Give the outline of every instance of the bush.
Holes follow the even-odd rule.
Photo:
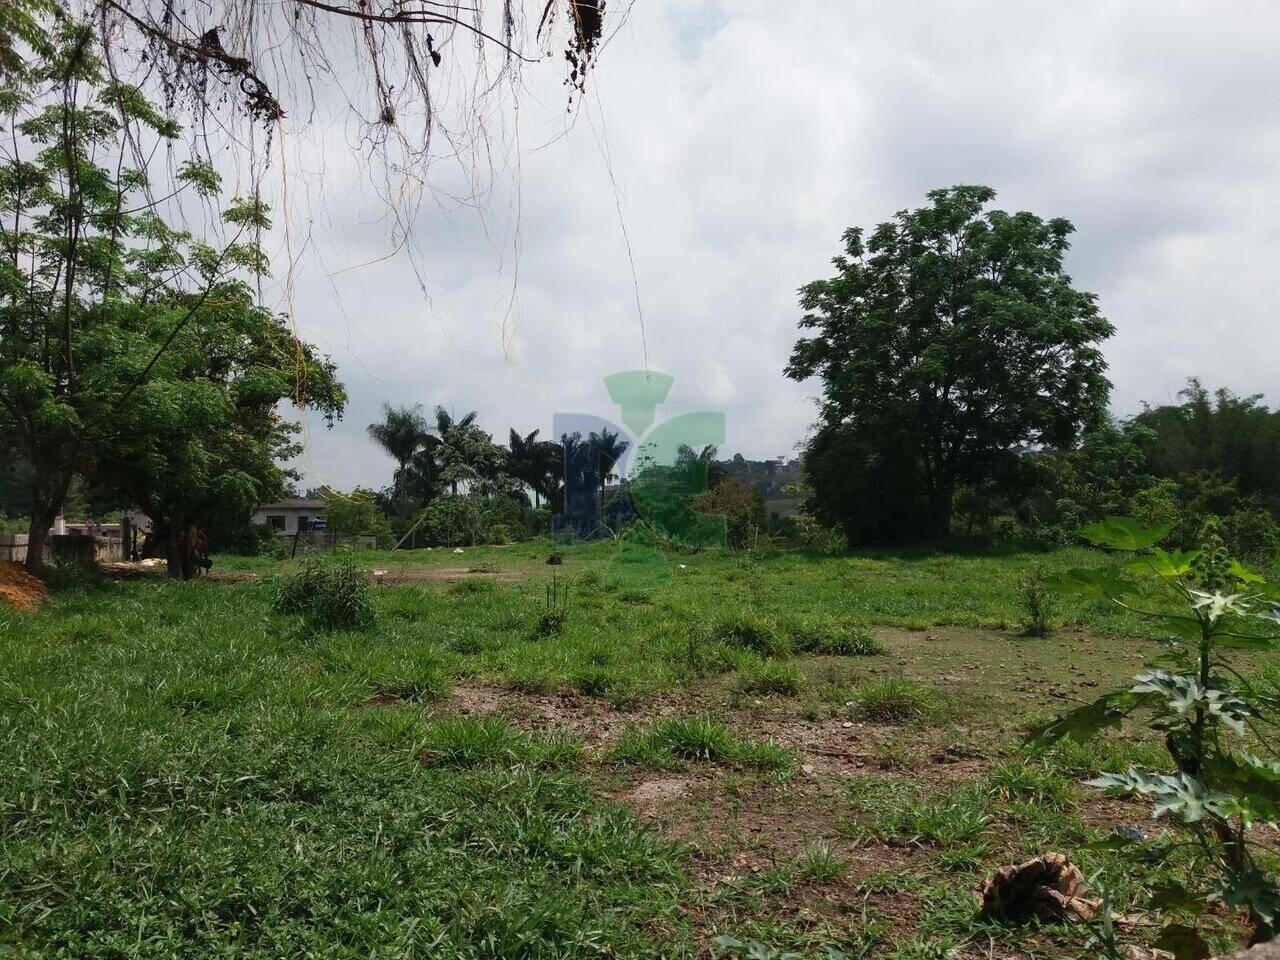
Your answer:
[[[764,503],[758,488],[754,485],[732,477],[723,477],[710,489],[691,498],[692,505],[699,514],[724,518],[727,547],[742,548],[753,544],[765,525]]]
[[[309,621],[325,629],[353,628],[368,625],[374,618],[369,577],[350,555],[340,550],[329,554],[312,554],[305,557],[301,570],[280,579],[277,585],[274,607],[278,612],[300,614]]]
[[[1220,534],[1232,555],[1246,562],[1270,567],[1280,554],[1280,529],[1269,510],[1261,507],[1251,506],[1239,509],[1226,516],[1220,524]]]
[[[210,524],[208,534],[210,551],[216,553],[226,553],[245,556],[255,556],[280,557],[287,552],[287,548],[269,524],[256,524],[244,518],[234,522]]]
[[[326,508],[326,531],[341,536],[375,536],[378,547],[387,548],[394,546],[395,540],[390,521],[376,506],[375,495],[371,492],[357,487],[349,496],[334,494],[329,496]]]
[[[780,522],[779,533],[787,541],[801,549],[823,555],[834,555],[846,552],[848,545],[846,538],[843,534],[820,523],[815,517],[805,514],[796,514],[785,518]]]
[[[507,496],[484,497],[478,494],[446,494],[433,499],[420,514],[421,523],[417,532],[417,539],[432,546],[462,547],[488,543],[504,544],[518,541],[526,534],[521,504]]]

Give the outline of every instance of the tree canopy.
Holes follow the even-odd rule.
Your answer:
[[[28,567],[39,568],[46,534],[77,474],[98,487],[115,489],[185,538],[171,544],[171,572],[190,575],[188,543],[194,525],[221,508],[243,509],[276,495],[286,477],[275,461],[291,452],[290,426],[275,410],[282,399],[337,417],[346,401],[331,364],[293,334],[285,322],[258,306],[247,280],[264,275],[267,264],[256,239],[268,225],[266,208],[254,198],[232,198],[219,218],[231,237],[217,246],[161,218],[142,156],[176,139],[180,131],[137,89],[114,81],[94,52],[92,24],[67,20],[42,65],[0,89],[9,129],[0,160],[0,378],[0,438],[19,449],[33,471]],[[218,204],[219,178],[209,165],[188,161],[177,172],[178,189],[207,205]]]
[[[800,381],[817,376],[823,385],[821,416],[807,456],[817,502],[830,517],[855,528],[867,522],[863,498],[869,494],[898,506],[887,515],[926,517],[929,533],[949,533],[956,486],[989,479],[1025,445],[1071,446],[1082,430],[1105,415],[1110,388],[1099,344],[1114,332],[1089,293],[1075,289],[1062,264],[1073,228],[1068,221],[988,208],[996,193],[984,186],[960,186],[929,192],[929,206],[899,213],[869,234],[855,227],[844,233],[844,254],[835,258],[836,276],[809,284],[801,290],[802,329],[813,333],[797,341],[785,374]],[[869,532],[881,537],[910,536],[911,530],[877,529]],[[844,474],[828,461],[835,456],[843,465]]]

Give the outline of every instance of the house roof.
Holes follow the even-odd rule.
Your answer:
[[[272,503],[259,505],[256,509],[260,511],[273,510],[322,510],[326,508],[327,500],[316,498],[286,498]]]

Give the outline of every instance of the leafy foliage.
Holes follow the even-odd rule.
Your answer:
[[[332,364],[295,336],[285,322],[257,304],[247,280],[265,273],[265,256],[257,240],[269,226],[268,211],[256,197],[232,197],[207,231],[231,236],[220,248],[162,220],[142,157],[170,148],[180,131],[141,91],[115,81],[96,55],[96,24],[57,16],[39,67],[13,74],[3,92],[13,148],[0,171],[0,237],[7,252],[0,267],[0,435],[20,451],[34,472],[28,567],[39,567],[46,533],[77,473],[122,500],[141,506],[169,536],[170,573],[186,577],[193,572],[197,524],[243,519],[253,504],[278,497],[287,475],[275,462],[292,455],[294,427],[276,411],[282,400],[321,411],[330,422],[341,414],[346,399]],[[216,210],[220,183],[212,165],[191,159],[177,164],[175,193]]]
[[[860,228],[845,232],[845,254],[835,259],[836,277],[808,284],[802,291],[803,328],[817,332],[797,342],[785,373],[797,381],[819,375],[824,387],[823,415],[805,461],[819,510],[840,521],[851,535],[893,537],[911,533],[898,523],[916,510],[928,518],[931,533],[948,534],[957,484],[986,480],[1011,460],[1016,444],[1070,445],[1083,429],[1103,417],[1110,387],[1098,343],[1111,335],[1113,327],[1099,315],[1092,295],[1074,289],[1062,266],[1072,227],[1067,221],[986,209],[996,194],[984,186],[960,186],[929,193],[930,206],[901,213],[866,237]],[[839,469],[855,475],[838,491],[830,489]],[[898,506],[881,522],[874,517],[886,500]],[[848,456],[861,447],[874,456]]]
[[[1152,801],[1155,816],[1170,815],[1192,836],[1191,849],[1198,851],[1193,875],[1203,879],[1199,892],[1202,901],[1218,900],[1247,912],[1257,940],[1271,936],[1280,895],[1275,878],[1265,874],[1249,829],[1255,821],[1274,821],[1280,813],[1280,763],[1273,757],[1260,758],[1249,750],[1271,744],[1260,727],[1277,725],[1276,703],[1230,665],[1226,656],[1232,648],[1272,649],[1280,638],[1262,626],[1278,621],[1280,590],[1230,556],[1220,540],[1212,536],[1199,552],[1168,552],[1154,546],[1172,531],[1173,523],[1148,528],[1129,518],[1111,518],[1083,529],[1080,534],[1100,546],[1140,553],[1128,568],[1157,578],[1169,605],[1180,612],[1148,611],[1134,607],[1137,585],[1110,575],[1080,570],[1058,580],[1058,587],[1092,597],[1105,597],[1169,629],[1170,651],[1160,658],[1161,666],[1143,671],[1127,689],[1114,691],[1053,721],[1033,734],[1032,744],[1043,747],[1065,738],[1085,740],[1140,710],[1152,715],[1151,727],[1163,734],[1173,769],[1167,773],[1135,767],[1100,775],[1088,783],[1110,793],[1144,796]]]

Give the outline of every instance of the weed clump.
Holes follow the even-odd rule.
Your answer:
[[[300,614],[310,622],[324,629],[344,629],[368,626],[376,618],[371,596],[371,583],[366,573],[349,554],[336,552],[332,554],[312,554],[305,558],[301,570],[279,579],[273,606],[280,613]]]
[[[501,717],[447,717],[430,725],[418,756],[428,766],[467,768],[495,766],[529,766],[540,768],[572,766],[581,759],[581,742],[560,732],[535,737],[518,730]]]
[[[836,656],[871,656],[883,654],[885,649],[864,626],[847,627],[835,624],[802,622],[792,625],[789,632],[792,649],[798,652]]]
[[[806,880],[816,883],[830,883],[842,876],[848,869],[848,861],[841,859],[836,855],[830,844],[824,843],[815,843],[802,850],[796,862],[795,869],[796,874]]]
[[[536,638],[545,638],[557,636],[564,630],[568,617],[568,588],[553,575],[551,582],[546,587],[544,604],[533,625],[533,632]]]
[[[765,657],[785,655],[790,652],[790,644],[787,638],[780,633],[775,623],[767,618],[745,615],[720,618],[710,626],[710,639],[729,646],[751,651]]]
[[[755,769],[776,771],[789,769],[795,761],[791,752],[773,741],[750,741],[736,736],[725,725],[707,717],[668,718],[643,728],[631,724],[627,727],[609,756],[614,762],[652,768],[667,769],[679,766],[682,761],[734,764]]]
[[[1031,637],[1043,637],[1053,629],[1053,618],[1056,612],[1055,608],[1054,595],[1049,591],[1039,571],[1024,571],[1019,576],[1017,582],[1017,600],[1022,613],[1020,628],[1023,635]]]
[[[888,723],[900,723],[927,719],[938,710],[935,696],[926,686],[901,677],[866,681],[855,688],[853,710],[856,716],[866,720]]]
[[[803,674],[794,664],[756,658],[752,658],[741,667],[734,686],[741,692],[766,696],[772,695],[793,696],[799,693],[803,683]]]

